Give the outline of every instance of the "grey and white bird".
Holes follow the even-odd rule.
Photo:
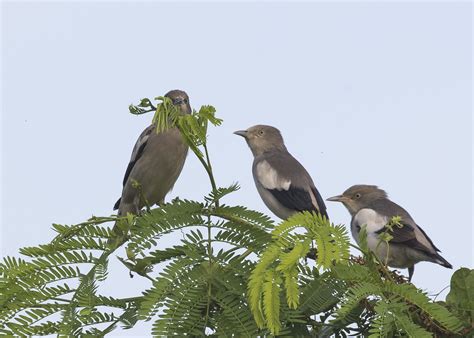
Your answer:
[[[166,195],[173,187],[182,170],[187,156],[188,148],[180,132],[177,128],[172,128],[163,132],[157,133],[155,124],[151,124],[140,135],[133,149],[132,154],[123,181],[123,188],[121,198],[115,203],[114,210],[118,210],[118,215],[127,215],[127,213],[138,214],[143,207],[147,205],[151,206],[155,204],[163,203]],[[184,91],[178,90],[173,90],[164,95],[172,100],[173,104],[178,107],[182,114],[191,114],[191,109],[188,95]]]
[[[381,261],[386,261],[389,266],[397,268],[408,268],[410,281],[413,275],[415,264],[422,261],[432,262],[451,269],[452,265],[439,254],[440,251],[420,226],[418,226],[408,212],[400,206],[388,199],[386,192],[373,185],[354,185],[340,195],[329,198],[326,200],[342,202],[352,216],[351,225],[351,233],[356,242],[359,243],[359,234],[362,226],[366,225],[368,248],[375,253]],[[390,231],[386,226],[392,218],[397,216],[401,218],[401,226],[393,225]],[[379,235],[384,232],[388,232],[393,238],[387,243],[381,240]]]
[[[277,216],[282,219],[286,219],[296,212],[307,211],[313,211],[327,218],[326,206],[311,177],[303,166],[288,152],[283,139],[279,130],[271,126],[263,125],[257,125],[247,129],[234,132],[234,134],[244,137],[254,156],[253,166],[252,168],[254,180],[258,191],[265,205]]]

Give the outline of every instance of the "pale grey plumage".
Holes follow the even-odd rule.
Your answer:
[[[163,132],[156,133],[156,126],[152,124],[144,130],[138,139],[133,149],[130,161],[124,177],[122,195],[113,208],[118,210],[118,215],[125,215],[128,213],[138,214],[145,205],[152,205],[163,202],[166,195],[173,187],[184,165],[188,149],[181,134],[177,128],[173,128]],[[188,96],[184,91],[178,90],[174,90],[167,93],[165,96],[171,99],[184,115],[191,113],[191,109]],[[135,181],[139,184],[140,189],[136,189]]]
[[[286,219],[296,212],[303,211],[314,211],[326,217],[327,217],[326,208],[324,202],[315,186],[311,177],[305,169],[287,150],[279,130],[273,127],[264,125],[256,125],[246,130],[238,131],[234,133],[245,138],[254,156],[254,160],[252,170],[255,183],[258,191],[265,205],[277,216],[282,219]]]
[[[351,224],[351,233],[358,244],[361,227],[365,225],[367,230],[367,242],[369,249],[373,251],[381,261],[387,260],[387,264],[392,267],[409,269],[409,280],[411,280],[414,270],[414,265],[419,262],[424,261],[436,263],[448,268],[452,268],[451,264],[444,259],[438,252],[440,252],[422,228],[418,226],[407,211],[400,206],[388,199],[387,194],[376,186],[370,185],[355,185],[346,190],[343,194],[329,198],[328,201],[337,201],[343,203],[348,210],[352,217]],[[388,233],[393,236],[388,245],[379,238],[380,234],[388,230],[385,226],[395,216],[400,216],[403,227],[396,226]]]

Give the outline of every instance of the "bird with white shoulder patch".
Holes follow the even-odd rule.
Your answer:
[[[348,189],[341,195],[328,198],[327,201],[334,201],[343,203],[352,217],[351,224],[352,235],[356,242],[360,243],[359,236],[362,226],[366,227],[368,248],[375,253],[378,258],[389,266],[397,268],[408,268],[409,274],[409,281],[411,281],[414,271],[414,265],[422,261],[432,262],[451,269],[452,265],[439,254],[440,251],[420,226],[418,226],[408,212],[400,206],[388,199],[386,192],[374,185],[354,185]],[[388,232],[390,240],[385,242],[380,235]],[[398,219],[397,224],[387,226],[394,218]]]
[[[303,166],[288,152],[283,139],[279,130],[271,126],[263,125],[257,125],[244,130],[236,131],[234,134],[244,137],[254,156],[253,166],[252,170],[255,183],[258,191],[265,205],[277,216],[282,219],[286,219],[296,212],[307,211],[313,211],[328,218],[324,202],[311,177]]]

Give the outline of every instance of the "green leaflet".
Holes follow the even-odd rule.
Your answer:
[[[281,277],[274,271],[270,270],[265,273],[264,277],[264,281],[262,286],[263,290],[263,307],[266,323],[271,332],[278,336],[281,328],[280,317],[280,291]]]

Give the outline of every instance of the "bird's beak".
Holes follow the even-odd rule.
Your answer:
[[[338,196],[334,196],[326,199],[328,201],[341,202],[346,199],[346,197],[342,195],[336,195]]]
[[[237,130],[239,131],[235,131],[234,134],[241,136],[245,138],[247,138],[247,131],[245,130]]]

